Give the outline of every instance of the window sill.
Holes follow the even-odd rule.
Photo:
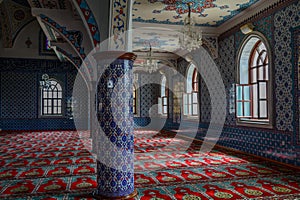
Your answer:
[[[39,118],[69,118],[69,117],[62,115],[40,115]]]
[[[239,120],[238,118],[236,124],[239,126],[251,127],[258,128],[265,128],[272,129],[273,127],[273,126],[270,122],[270,121],[265,122],[267,121],[251,120]]]
[[[197,121],[198,122],[199,121],[199,117],[197,116],[184,116],[183,118],[184,120],[193,121]]]
[[[158,115],[162,118],[167,118],[167,114],[160,114]]]

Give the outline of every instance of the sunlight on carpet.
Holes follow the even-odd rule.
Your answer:
[[[201,143],[196,141],[190,141],[177,137],[172,133],[164,131],[160,132],[135,130],[135,185],[138,191],[138,195],[135,199],[141,200],[164,199],[250,199],[254,198],[267,199],[295,199],[300,196],[300,175],[295,169],[269,162],[255,157],[232,151],[216,148],[209,152],[205,153],[200,152]],[[47,131],[43,132],[23,132],[4,134],[0,134],[0,199],[30,199],[35,200],[50,199],[82,199],[93,192],[97,186],[96,175],[96,161],[89,151],[91,150],[91,140],[88,132],[80,131]]]

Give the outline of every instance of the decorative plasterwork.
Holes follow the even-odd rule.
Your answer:
[[[70,45],[71,43],[71,45],[76,52],[79,57],[83,61],[82,65],[85,69],[83,73],[85,73],[84,76],[86,81],[91,81],[95,78],[93,69],[92,65],[86,57],[86,55],[83,47],[82,46],[82,39],[83,37],[82,32],[75,30],[68,30],[64,27],[60,25],[56,22],[50,18],[42,14],[41,13],[40,17],[42,21],[50,26],[67,40]],[[68,59],[70,54],[70,53],[65,52],[64,56],[66,54]]]
[[[79,69],[82,62],[81,61],[80,57],[76,57],[73,55],[69,53],[65,50],[57,46],[56,47],[55,45],[54,50],[60,53],[64,56],[75,66]]]
[[[29,23],[35,19],[32,17],[30,8],[21,5],[12,1],[5,1],[1,3],[0,8],[0,20],[2,28],[2,38],[3,46],[6,48],[11,48],[15,39],[18,34],[22,29],[24,27]]]
[[[111,19],[110,32],[110,36],[114,38],[110,41],[110,49],[122,50],[126,50],[127,49],[126,45],[130,44],[127,40],[129,36],[125,34],[128,29],[131,28],[129,24],[130,23],[131,15],[131,5],[133,0],[113,0],[111,4]]]
[[[92,11],[88,5],[89,4],[85,1],[87,0],[73,0],[74,3],[78,10],[80,10],[79,13],[81,14],[83,22],[84,22],[86,26],[89,31],[90,36],[92,39],[92,40],[94,47],[101,42],[100,41],[100,35],[97,23]]]
[[[30,0],[28,1],[31,6],[31,7],[38,8],[56,9],[67,9],[69,5],[67,4],[67,0]]]
[[[45,15],[41,14],[40,14],[39,18],[40,17],[42,21],[50,26],[55,30],[65,37],[65,38],[74,48],[77,52],[79,56],[83,59],[87,56],[86,55],[82,46],[82,42],[83,36],[81,31],[73,30],[67,30],[66,27],[62,26],[50,18]]]

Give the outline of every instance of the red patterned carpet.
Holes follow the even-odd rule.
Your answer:
[[[201,144],[195,141],[191,143],[183,139],[174,138],[172,133],[159,133],[151,131],[135,131],[135,182],[138,192],[137,200],[192,199],[295,199],[300,198],[300,174],[297,170],[268,162],[264,160],[228,150],[214,149],[208,153],[199,153]],[[47,132],[28,132],[4,134],[0,134],[0,199],[20,199],[45,200],[80,199],[94,191],[97,184],[95,174],[96,162],[88,150],[92,147],[88,132],[56,131]]]
[[[1,134],[0,141],[0,199],[4,198],[19,199],[50,199],[46,197],[53,197],[53,199],[77,199],[78,196],[92,192],[97,184],[95,174],[96,164],[95,160],[91,155],[89,151],[91,143],[88,132],[78,132],[66,131],[62,132],[54,131],[46,132],[27,132],[19,133]]]

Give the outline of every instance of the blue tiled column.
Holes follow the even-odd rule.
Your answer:
[[[131,198],[137,194],[134,188],[134,148],[133,125],[133,110],[132,105],[133,95],[132,97],[133,89],[133,63],[136,57],[133,53],[124,53],[111,62],[107,57],[113,57],[114,53],[112,52],[108,52],[104,54],[100,53],[95,55],[99,67],[106,70],[102,70],[98,84],[97,99],[98,97],[98,110],[97,112],[100,129],[98,133],[97,158],[97,180],[98,184],[96,197],[100,199],[122,199]],[[108,61],[112,63],[107,63]]]

